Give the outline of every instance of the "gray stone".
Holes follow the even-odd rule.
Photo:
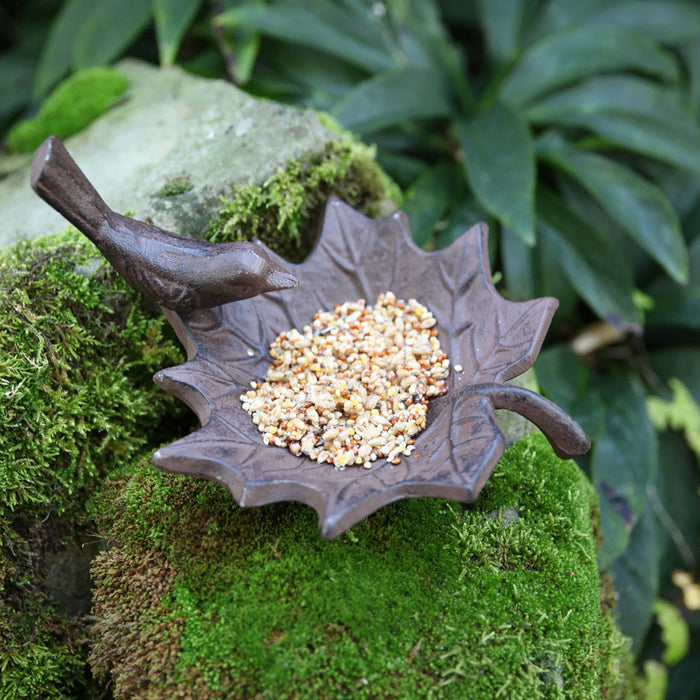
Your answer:
[[[506,447],[510,447],[514,443],[528,434],[537,430],[533,423],[517,413],[506,410],[495,410],[497,422],[505,438]],[[539,393],[538,386],[534,370],[531,368],[521,375],[505,383],[527,389]]]
[[[92,561],[100,550],[100,541],[80,536],[77,541],[66,538],[58,550],[46,552],[44,556],[46,571],[42,584],[43,592],[53,600],[57,613],[73,616],[89,613],[91,603],[91,591],[90,568]]]
[[[227,82],[196,77],[177,68],[160,69],[135,60],[126,60],[117,65],[131,81],[127,97],[81,133],[66,140],[66,146],[109,205],[119,213],[132,212],[137,219],[148,219],[164,229],[198,236],[218,212],[221,197],[230,196],[234,185],[263,182],[290,161],[322,153],[326,144],[338,136],[323,127],[315,113],[252,98]],[[14,156],[0,160],[0,212],[0,246],[65,229],[66,221],[32,192],[29,182],[30,156]],[[185,175],[192,188],[181,194],[163,194],[163,187]]]

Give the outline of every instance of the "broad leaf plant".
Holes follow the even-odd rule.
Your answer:
[[[672,638],[672,626],[689,626],[698,636],[700,615],[678,585],[680,570],[698,578],[700,521],[698,452],[700,372],[700,5],[689,0],[384,0],[156,0],[125,5],[121,0],[54,0],[57,12],[47,15],[46,3],[30,2],[13,48],[0,54],[1,127],[6,128],[29,104],[38,104],[58,80],[78,68],[111,62],[126,52],[213,76],[226,76],[251,93],[328,112],[340,125],[376,146],[380,163],[406,191],[401,205],[410,218],[413,240],[427,251],[446,247],[479,220],[489,224],[491,265],[503,296],[514,302],[552,294],[561,306],[535,369],[542,390],[581,423],[594,442],[589,457],[579,460],[599,492],[603,536],[599,567],[612,573],[619,596],[616,612],[640,659],[661,659],[662,639]],[[674,653],[668,688],[674,697],[691,697],[700,690],[694,668],[699,654],[697,642]],[[680,615],[658,615],[661,597],[674,603]]]

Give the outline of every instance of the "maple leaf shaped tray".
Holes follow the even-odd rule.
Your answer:
[[[387,503],[406,497],[440,497],[469,503],[475,499],[504,451],[505,443],[493,409],[504,408],[523,414],[543,431],[560,457],[567,458],[587,452],[591,443],[578,425],[564,412],[538,394],[502,383],[528,370],[538,354],[558,302],[548,297],[517,303],[504,300],[494,288],[489,268],[486,225],[477,224],[444,250],[426,253],[413,244],[406,215],[402,211],[381,222],[368,219],[334,197],[326,207],[321,233],[311,254],[303,263],[290,266],[299,280],[299,288],[270,293],[207,309],[184,312],[163,309],[189,356],[184,364],[159,371],[153,379],[162,388],[185,402],[198,416],[202,428],[154,453],[152,461],[161,470],[200,477],[225,484],[241,506],[255,506],[283,500],[303,501],[318,512],[322,537],[332,539]],[[370,304],[385,290],[405,299],[415,298],[435,315],[439,340],[453,367],[461,365],[463,371],[449,373],[447,394],[430,400],[426,429],[415,437],[415,452],[396,465],[378,460],[369,470],[352,466],[342,471],[263,443],[259,430],[243,407],[239,396],[250,388],[250,382],[262,380],[270,364],[269,345],[281,332],[309,324],[315,312],[364,297]]]

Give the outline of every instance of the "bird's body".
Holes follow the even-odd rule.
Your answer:
[[[31,173],[31,185],[36,192],[91,240],[120,275],[134,288],[155,299],[165,307],[180,311],[211,307],[270,291],[297,286],[296,279],[280,265],[260,246],[247,242],[213,243],[169,232],[152,225],[118,214],[108,207],[71,157],[59,139],[52,135],[36,150]]]

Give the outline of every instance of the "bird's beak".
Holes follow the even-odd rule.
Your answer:
[[[282,290],[297,287],[299,284],[299,280],[290,272],[281,266],[274,262],[271,262],[271,268],[266,279],[268,291]]]

